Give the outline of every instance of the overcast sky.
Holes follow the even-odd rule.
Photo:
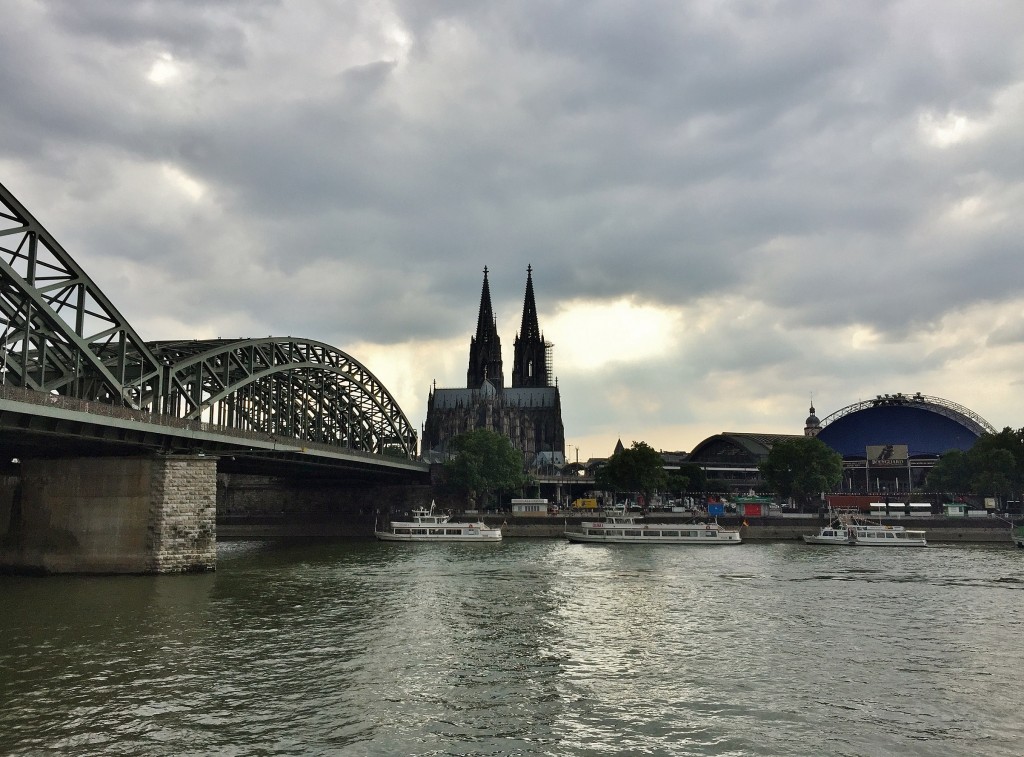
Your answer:
[[[681,451],[720,431],[801,433],[811,397],[820,417],[880,393],[919,392],[966,405],[997,427],[1024,427],[1024,4],[1018,0],[668,0],[581,2],[550,0],[301,0],[0,0],[0,180],[69,251],[145,339],[298,336],[328,342],[361,361],[390,389],[415,427],[422,427],[429,387],[463,387],[485,264],[509,375],[528,267],[532,263],[540,326],[553,347],[569,457],[607,456],[618,438]]]

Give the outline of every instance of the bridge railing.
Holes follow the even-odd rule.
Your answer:
[[[376,453],[292,437],[229,427],[154,413],[98,402],[92,402],[52,393],[42,392],[5,384],[0,386],[0,399],[8,400],[65,410],[83,412],[122,420],[163,426],[188,431],[208,432],[242,439],[281,444],[302,449],[316,449],[329,452],[343,452],[374,459],[385,457]]]

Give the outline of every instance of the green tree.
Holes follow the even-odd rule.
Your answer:
[[[925,482],[925,489],[930,492],[941,493],[971,493],[973,485],[972,480],[971,463],[966,453],[960,450],[952,450],[943,454],[928,473]]]
[[[661,454],[643,441],[633,442],[630,449],[624,449],[612,455],[604,466],[597,471],[594,482],[598,488],[607,491],[636,492],[643,495],[645,506],[650,502],[652,493],[664,489],[667,482],[667,478]]]
[[[973,493],[980,495],[1004,496],[1020,491],[1024,483],[1024,429],[1014,430],[1006,426],[1002,431],[995,434],[983,434],[967,453],[971,468]]]
[[[976,461],[972,483],[974,491],[980,495],[990,495],[999,498],[1012,494],[1014,490],[1017,477],[1015,460],[1011,452],[1005,449],[995,449]]]
[[[471,506],[476,505],[487,507],[498,492],[516,492],[529,483],[529,477],[524,473],[522,458],[507,437],[486,429],[480,429],[457,436],[450,444],[455,456],[445,464],[446,482],[448,487],[463,495]]]
[[[672,493],[681,493],[686,491],[689,487],[689,478],[684,475],[680,475],[678,471],[666,472],[665,491]]]
[[[666,471],[666,479],[664,490],[671,493],[698,492],[708,491],[708,482],[705,472],[697,463],[682,463],[677,471]]]
[[[677,473],[680,477],[686,479],[686,486],[682,489],[683,491],[698,492],[707,491],[707,478],[703,469],[697,463],[682,463]]]
[[[982,496],[1008,497],[1024,488],[1024,429],[1014,430],[1008,427],[995,434],[983,434],[967,452],[952,450],[942,455],[926,478],[926,488],[932,492],[972,494]]]
[[[802,506],[807,504],[812,494],[833,489],[842,480],[842,461],[841,456],[815,437],[796,437],[791,439],[785,439],[774,444],[765,460],[760,463],[759,468],[769,486],[781,496],[793,498]]]

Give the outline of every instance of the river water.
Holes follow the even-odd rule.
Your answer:
[[[905,549],[811,547],[795,542],[718,547],[571,545],[560,540],[508,539],[497,545],[419,545],[350,541],[323,543],[221,542],[216,574],[160,577],[0,577],[0,755],[1019,755],[1024,753],[1024,554],[1009,547],[951,546]]]

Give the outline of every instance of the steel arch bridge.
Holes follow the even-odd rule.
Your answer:
[[[381,454],[415,456],[417,443],[415,430],[384,385],[366,367],[347,354],[325,343],[288,337],[244,340],[209,340],[145,342],[85,272],[6,187],[0,184],[0,343],[3,383],[38,391],[214,424],[228,429],[260,433]]]

